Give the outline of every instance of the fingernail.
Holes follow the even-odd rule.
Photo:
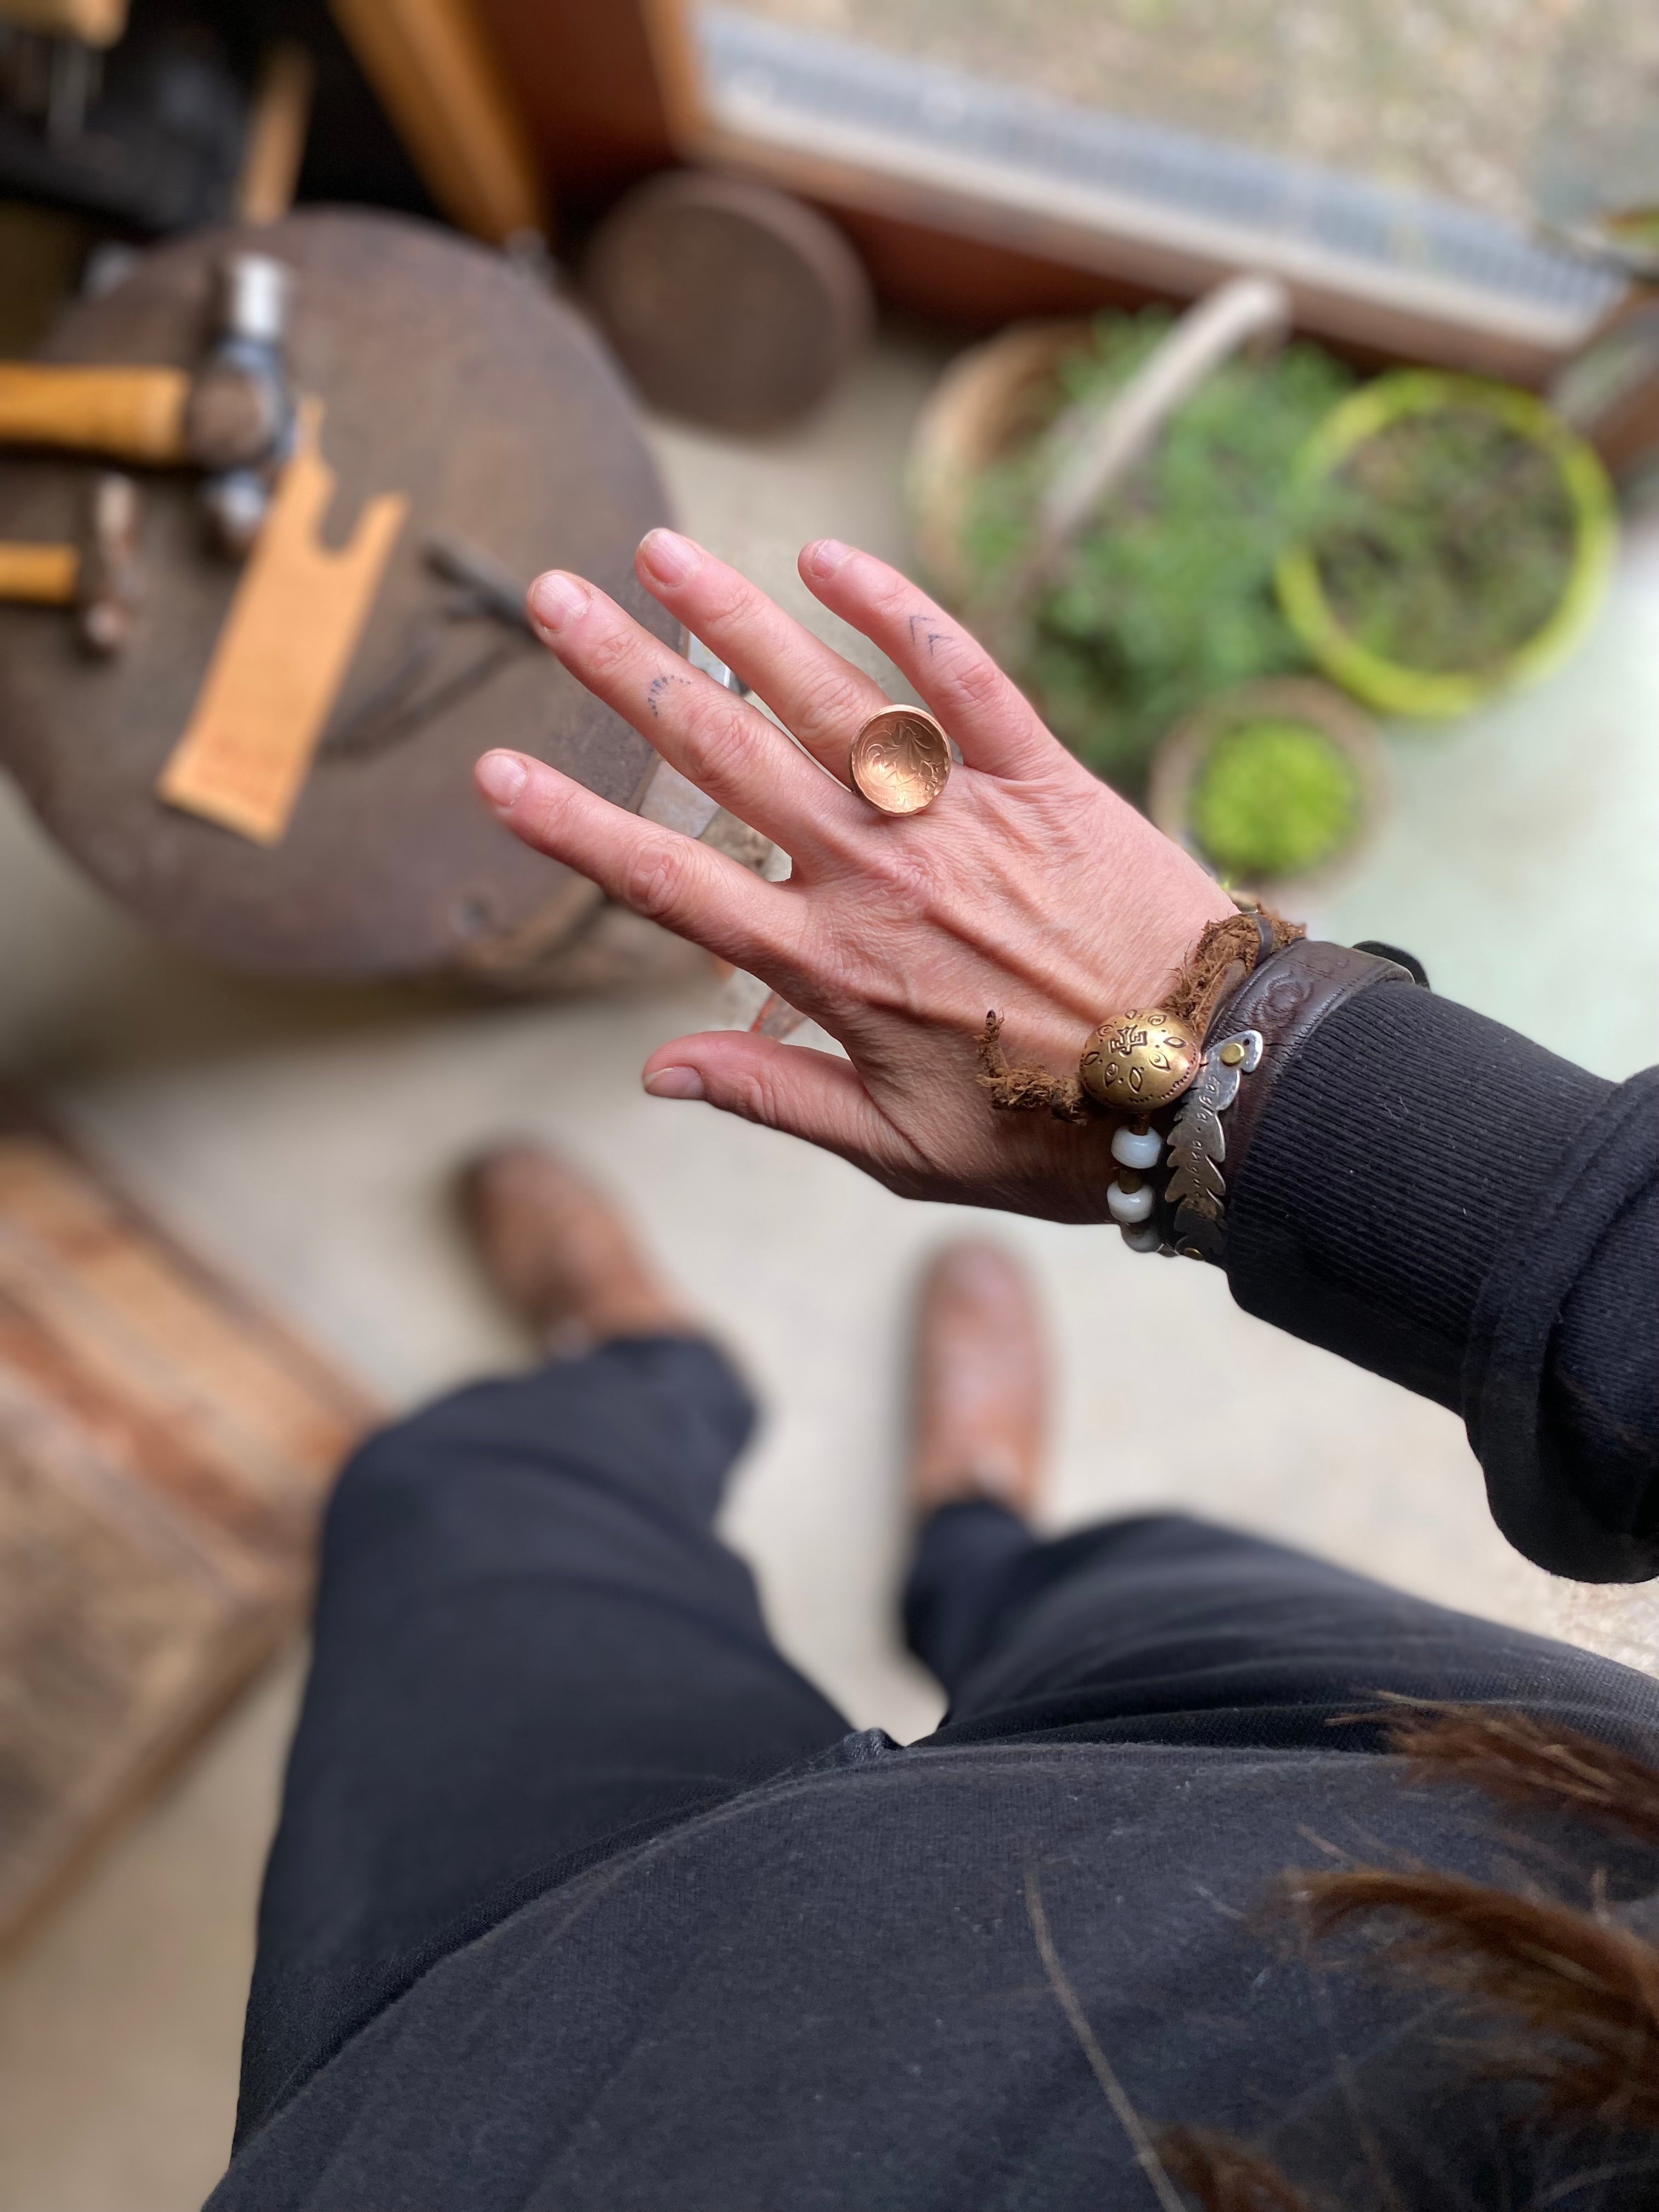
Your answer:
[[[477,762],[475,771],[477,783],[491,803],[502,811],[509,810],[525,787],[528,772],[526,763],[518,756],[504,750],[488,753]]]
[[[672,1066],[654,1071],[644,1079],[644,1088],[649,1095],[660,1097],[689,1100],[702,1100],[707,1097],[702,1079],[698,1071],[688,1066]]]
[[[641,539],[638,552],[645,567],[656,580],[669,586],[685,582],[702,564],[702,554],[690,540],[671,530],[659,526],[652,530]]]
[[[838,540],[827,538],[811,543],[805,550],[805,559],[812,574],[821,578],[831,577],[851,556],[853,549]]]
[[[545,629],[556,632],[583,612],[590,603],[590,593],[579,580],[562,572],[552,571],[538,577],[529,588],[528,603],[532,617]]]

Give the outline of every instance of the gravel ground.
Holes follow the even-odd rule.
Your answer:
[[[1659,8],[1650,0],[735,0],[743,11],[938,61],[1054,95],[1347,168],[1514,217],[1573,218],[1595,206],[1659,200]]]

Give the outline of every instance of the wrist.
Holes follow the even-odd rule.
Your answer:
[[[1078,1128],[1093,1124],[1111,1182],[1103,1193],[1109,1216],[1136,1251],[1190,1249],[1189,1256],[1207,1257],[1224,1187],[1217,1164],[1225,1148],[1217,1117],[1235,1103],[1240,1081],[1259,1066],[1262,1040],[1253,1031],[1239,1038],[1218,1039],[1212,1061],[1204,1051],[1216,1011],[1262,963],[1301,937],[1301,927],[1227,900],[1225,913],[1206,921],[1160,992],[1100,1024],[1085,1041],[1073,1074],[1010,1061],[1002,1046],[1000,1014],[989,1012],[980,1041],[981,1081],[997,1110],[1046,1113],[1073,1127],[1073,1145],[1081,1148]]]
[[[1133,1249],[1224,1262],[1227,1199],[1281,1074],[1323,1020],[1360,994],[1382,984],[1416,985],[1422,972],[1370,951],[1305,940],[1300,927],[1211,888],[1213,901],[1225,899],[1225,914],[1209,915],[1158,992],[1100,1024],[1085,1042],[1073,1075],[1010,1061],[1001,1045],[1001,1015],[988,1013],[979,1046],[981,1082],[997,1110],[1045,1113],[1079,1129],[1093,1123],[1111,1166],[1105,1208]]]
[[[1204,947],[1181,979],[1193,1001],[1186,1048],[1196,1064],[1154,1129],[1146,1120],[1120,1127],[1111,1142],[1121,1172],[1108,1196],[1109,1210],[1133,1249],[1225,1264],[1231,1198],[1279,1081],[1309,1037],[1326,1019],[1361,993],[1385,984],[1414,984],[1419,977],[1392,960],[1332,944],[1287,937],[1290,927],[1261,913],[1248,918],[1258,934],[1243,962],[1219,968],[1245,926],[1237,916],[1231,929],[1213,935],[1209,982],[1203,984]]]
[[[1164,1004],[1208,926],[1235,917],[1237,905],[1218,883],[1186,854],[1170,848],[1160,837],[1158,852],[1144,858],[1141,868],[1127,868],[1119,878],[1113,902],[1115,912],[1111,939],[1111,977],[1095,1001],[1099,1007],[1146,1007]]]
[[[1225,1121],[1228,1182],[1236,1184],[1284,1073],[1316,1028],[1359,993],[1379,986],[1414,985],[1419,978],[1396,962],[1354,948],[1304,938],[1267,960],[1217,1008],[1206,1040],[1206,1051],[1218,1049],[1227,1038],[1251,1031],[1261,1036],[1260,1063],[1239,1086],[1238,1096]],[[1203,1255],[1219,1261],[1224,1255],[1218,1250]]]

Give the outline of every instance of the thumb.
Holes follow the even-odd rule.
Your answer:
[[[645,1090],[654,1097],[704,1100],[719,1109],[797,1137],[838,1154],[882,1179],[917,1167],[911,1147],[874,1105],[854,1067],[839,1056],[746,1032],[725,1030],[685,1037],[659,1048],[648,1060],[641,1075]]]

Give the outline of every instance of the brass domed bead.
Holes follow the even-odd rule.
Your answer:
[[[1184,1020],[1159,1007],[1133,1011],[1103,1025],[1090,1038],[1079,1060],[1079,1079],[1090,1097],[1103,1106],[1126,1113],[1152,1114],[1176,1099],[1191,1085],[1202,1063],[1200,1043]]]

